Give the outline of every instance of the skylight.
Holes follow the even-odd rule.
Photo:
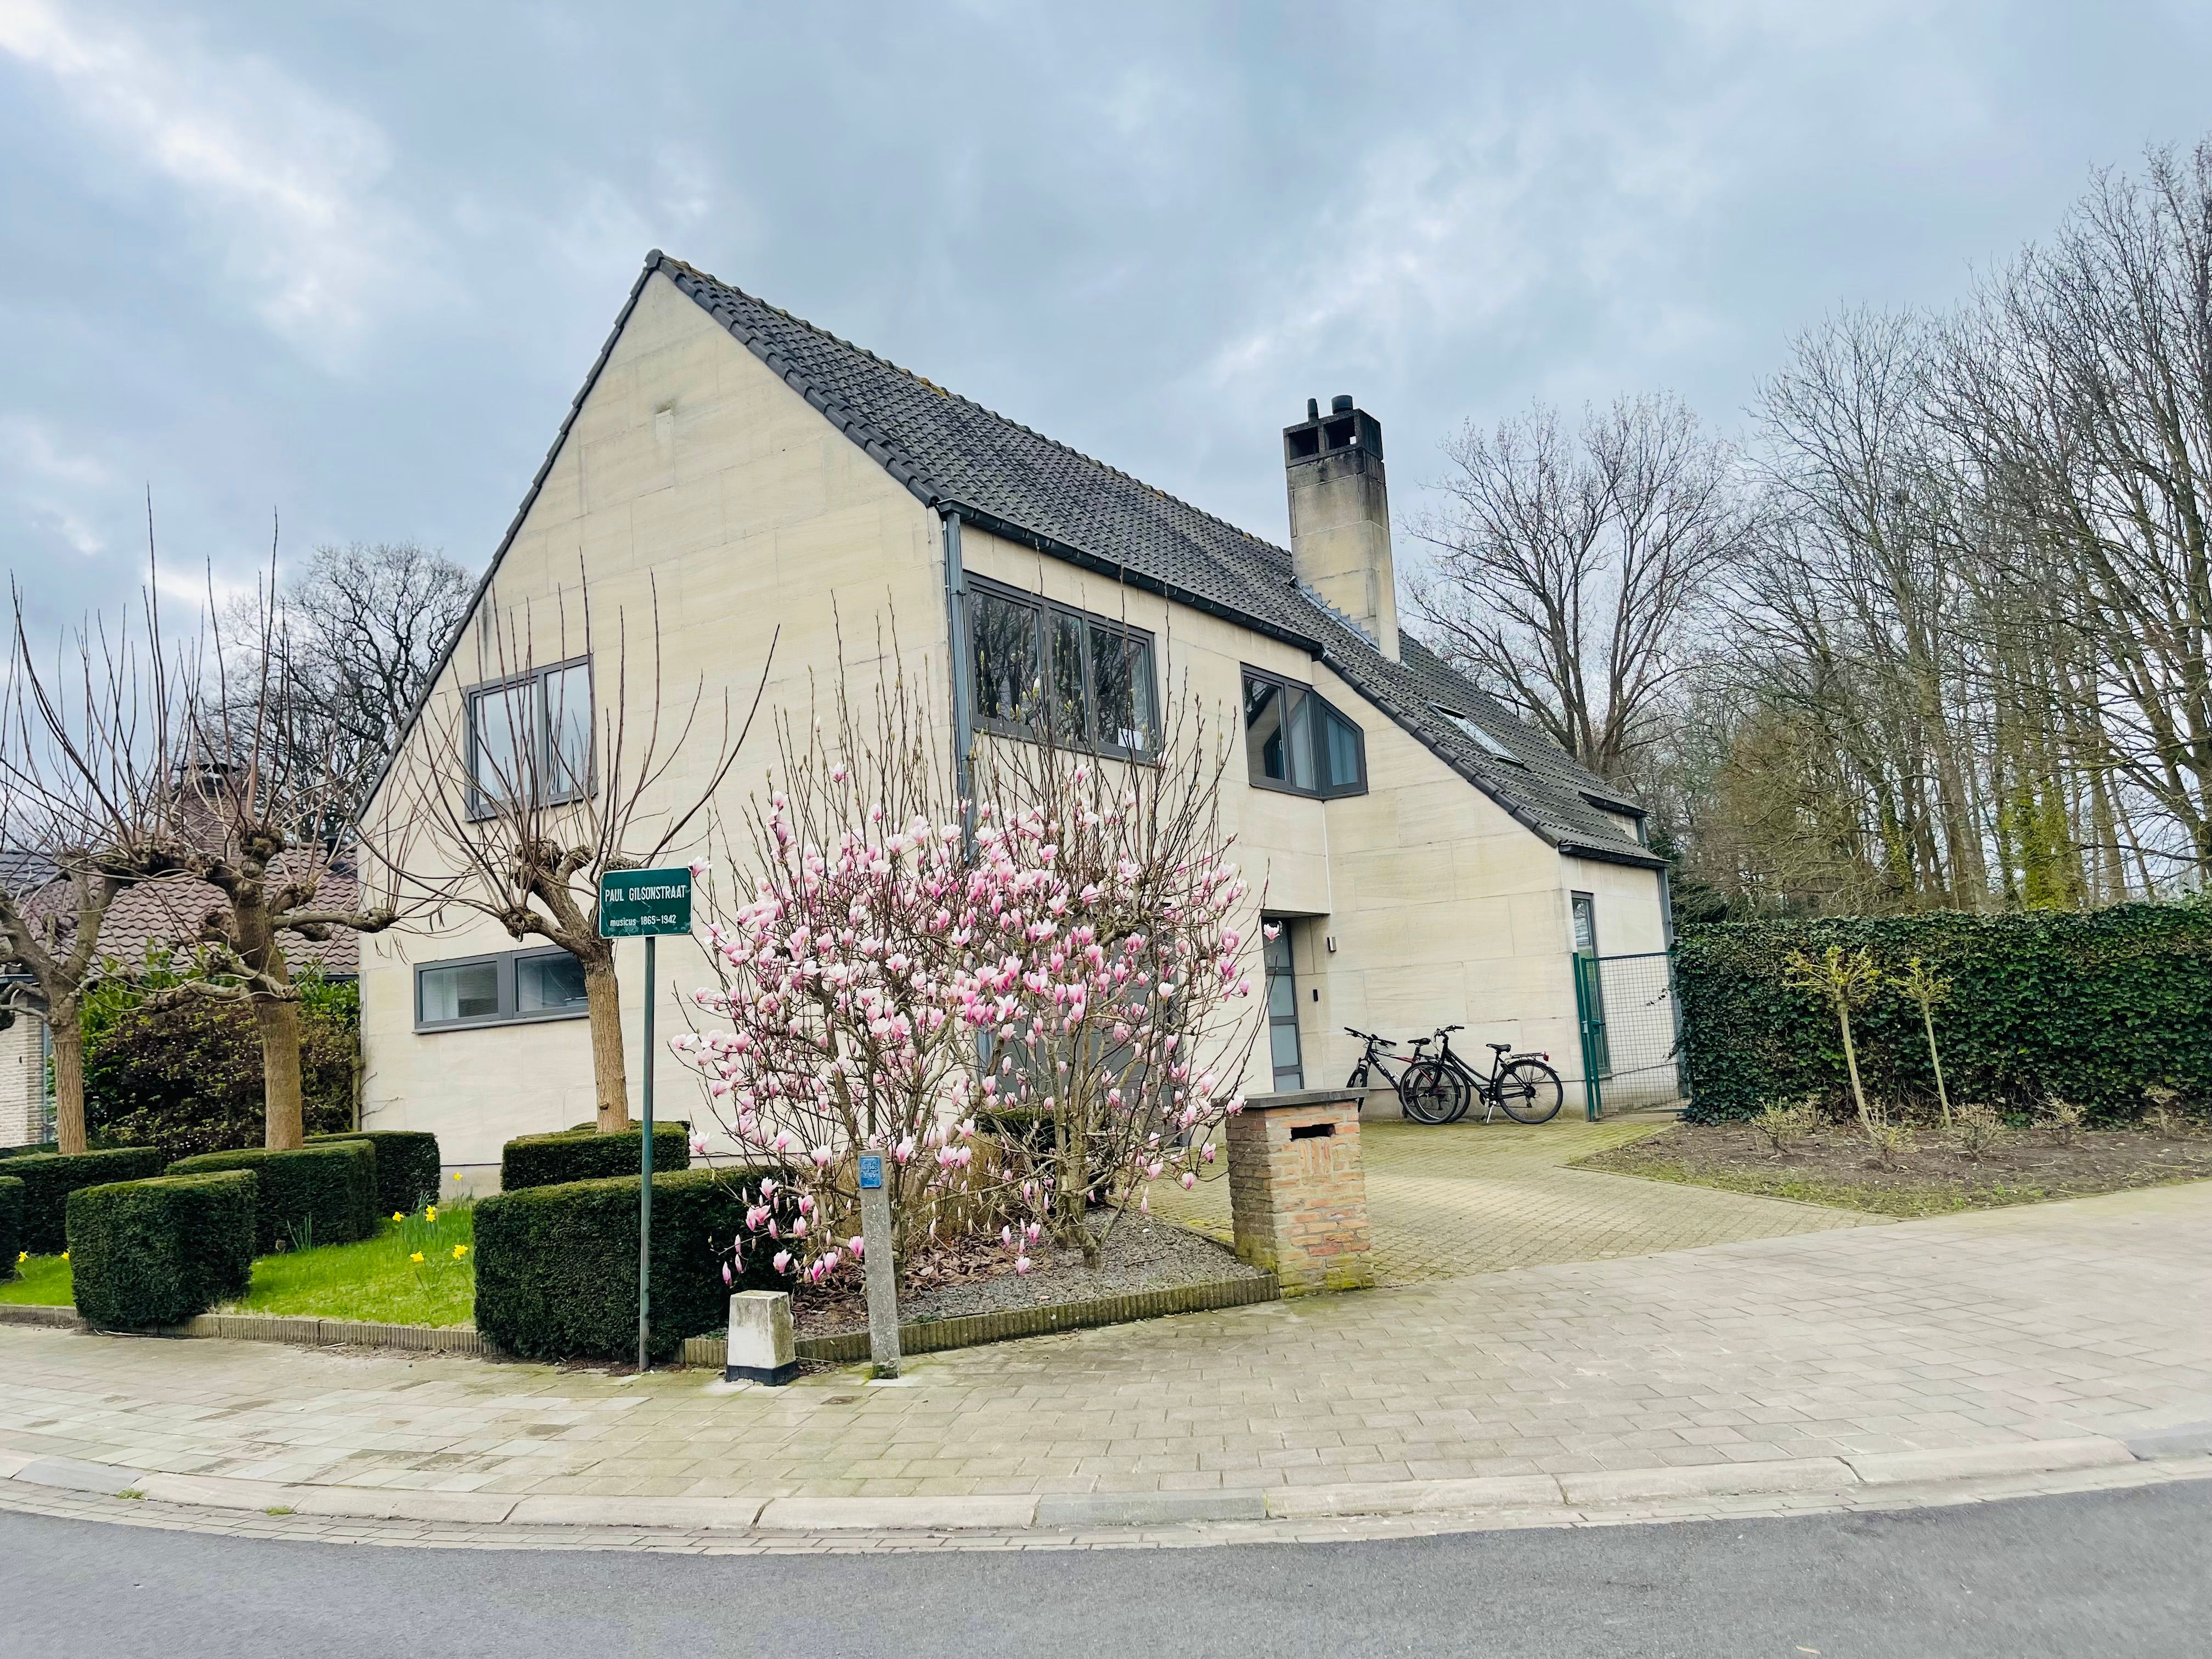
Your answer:
[[[1508,764],[1526,765],[1522,760],[1492,735],[1464,714],[1442,704],[1431,704],[1434,709],[1450,721],[1488,755]]]

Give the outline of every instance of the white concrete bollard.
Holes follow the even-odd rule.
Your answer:
[[[798,1376],[790,1296],[781,1292],[750,1291],[734,1294],[730,1298],[726,1381],[746,1380],[773,1386],[785,1385]]]

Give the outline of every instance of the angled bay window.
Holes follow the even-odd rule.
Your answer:
[[[1359,727],[1309,688],[1247,666],[1243,671],[1243,696],[1249,781],[1257,787],[1328,798],[1365,793],[1364,736]]]
[[[580,659],[474,689],[468,693],[468,753],[472,812],[486,817],[503,807],[558,804],[583,798],[592,788],[593,725],[589,662]]]
[[[970,577],[969,620],[972,716],[979,727],[1023,736],[1048,735],[1056,744],[1123,756],[1146,756],[1156,750],[1158,737],[1151,635],[1121,623]]]

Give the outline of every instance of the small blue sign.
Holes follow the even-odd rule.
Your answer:
[[[884,1172],[883,1159],[880,1154],[861,1154],[858,1159],[860,1187],[865,1190],[882,1188],[884,1183]]]

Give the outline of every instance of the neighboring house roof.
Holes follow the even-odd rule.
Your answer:
[[[54,879],[58,872],[55,865],[44,854],[32,850],[0,848],[0,890],[18,896],[30,894]]]
[[[1392,662],[1361,631],[1296,582],[1290,553],[654,250],[477,591],[480,599],[526,516],[649,276],[659,271],[924,503],[1059,556],[1237,621],[1310,651],[1450,767],[1539,836],[1565,851],[1656,868],[1664,864],[1605,811],[1641,818],[1641,808],[1403,633],[1399,661]],[[1506,753],[1500,757],[1438,709],[1438,704],[1470,721]]]
[[[228,902],[218,888],[202,881],[172,877],[132,885],[119,891],[101,923],[98,955],[133,964],[154,949],[190,949],[198,939],[204,918],[226,909]],[[289,932],[281,936],[286,961],[295,975],[312,967],[332,977],[356,977],[359,971],[359,935],[350,929],[331,927],[327,939],[317,940]],[[358,907],[359,884],[356,873],[342,866],[325,869],[318,884],[316,902],[320,908],[350,910]],[[33,909],[70,918],[74,902],[69,884],[55,879],[33,900]],[[305,867],[306,854],[281,854],[270,866],[271,883],[281,883],[290,871]]]

